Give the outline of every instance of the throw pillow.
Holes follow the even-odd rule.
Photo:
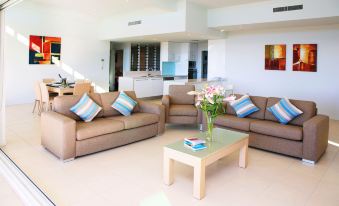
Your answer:
[[[268,111],[270,111],[280,123],[285,124],[286,124],[295,118],[303,113],[303,112],[293,105],[287,98],[284,98],[279,101],[279,102],[272,106],[268,108]]]
[[[97,115],[102,109],[99,105],[98,105],[89,97],[87,93],[85,93],[79,101],[79,102],[69,109],[71,111],[80,117],[83,121],[87,122],[91,122]]]
[[[132,112],[134,108],[137,104],[137,102],[135,101],[125,93],[126,92],[121,91],[117,99],[116,100],[112,105],[112,107],[121,113],[122,115],[127,116],[131,115]]]
[[[247,116],[255,112],[259,111],[259,108],[254,105],[251,100],[249,96],[247,95],[245,95],[243,96],[237,100],[231,101],[230,104],[231,106],[235,111],[238,117],[242,118]]]

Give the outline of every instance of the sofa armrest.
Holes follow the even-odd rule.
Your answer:
[[[158,130],[158,134],[160,134],[164,133],[165,127],[165,107],[162,105],[157,104],[148,102],[140,101],[138,101],[140,107],[140,111],[142,112],[155,114],[159,115],[159,121]]]
[[[326,150],[328,144],[329,128],[329,117],[324,115],[316,115],[316,116],[305,122],[304,121],[303,128],[303,159],[314,161],[314,162],[318,161],[321,156]]]
[[[42,133],[41,142],[44,147],[61,159],[64,160],[75,158],[76,154],[76,122],[75,120],[68,117],[55,112],[45,112],[41,114],[41,129]]]
[[[170,100],[170,96],[168,95],[164,95],[162,99],[162,104],[165,108],[165,117],[167,123],[169,116]]]

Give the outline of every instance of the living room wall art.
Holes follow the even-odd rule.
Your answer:
[[[30,35],[29,40],[29,64],[54,64],[61,59],[61,39],[60,37],[56,37],[40,36]]]
[[[316,72],[317,72],[317,44],[294,44],[293,47],[293,71]]]
[[[265,70],[279,70],[283,71],[286,70],[286,45],[282,44],[278,44],[280,45],[265,45]]]

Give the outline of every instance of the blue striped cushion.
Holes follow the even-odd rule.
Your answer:
[[[135,101],[125,93],[126,92],[121,91],[117,99],[116,100],[112,105],[112,107],[118,111],[125,116],[130,116],[134,108],[137,104],[137,102]]]
[[[245,95],[243,96],[237,100],[230,102],[230,104],[235,111],[238,117],[242,118],[247,116],[255,112],[259,111],[259,108],[254,105],[251,100],[249,96],[247,95]]]
[[[285,124],[286,124],[295,118],[303,113],[303,112],[293,105],[287,98],[283,98],[276,104],[268,108],[268,111],[270,111],[280,123]]]
[[[88,95],[86,92],[82,97],[77,104],[70,108],[70,112],[71,111],[80,117],[83,121],[87,122],[91,122],[95,117],[102,109],[102,108],[95,103]]]

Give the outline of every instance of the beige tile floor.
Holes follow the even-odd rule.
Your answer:
[[[7,131],[8,145],[3,149],[31,178],[57,205],[75,206],[98,205],[140,205],[144,206],[159,205],[185,206],[190,205],[223,205],[276,205],[339,206],[339,146],[329,145],[327,152],[319,162],[314,166],[304,164],[298,159],[254,149],[249,149],[249,164],[247,169],[241,169],[237,167],[238,154],[234,154],[211,165],[207,169],[206,197],[200,201],[192,197],[193,170],[188,166],[179,163],[175,165],[175,172],[176,176],[174,184],[169,187],[165,186],[162,181],[162,146],[199,132],[197,128],[184,126],[168,126],[165,134],[160,136],[136,143],[83,157],[67,163],[61,162],[40,146],[40,116],[31,114],[31,105],[7,107]],[[339,143],[339,121],[331,121],[331,129],[330,140],[335,143]]]
[[[13,191],[11,187],[0,173],[0,205],[3,206],[23,206],[23,204],[20,199],[18,195]]]

